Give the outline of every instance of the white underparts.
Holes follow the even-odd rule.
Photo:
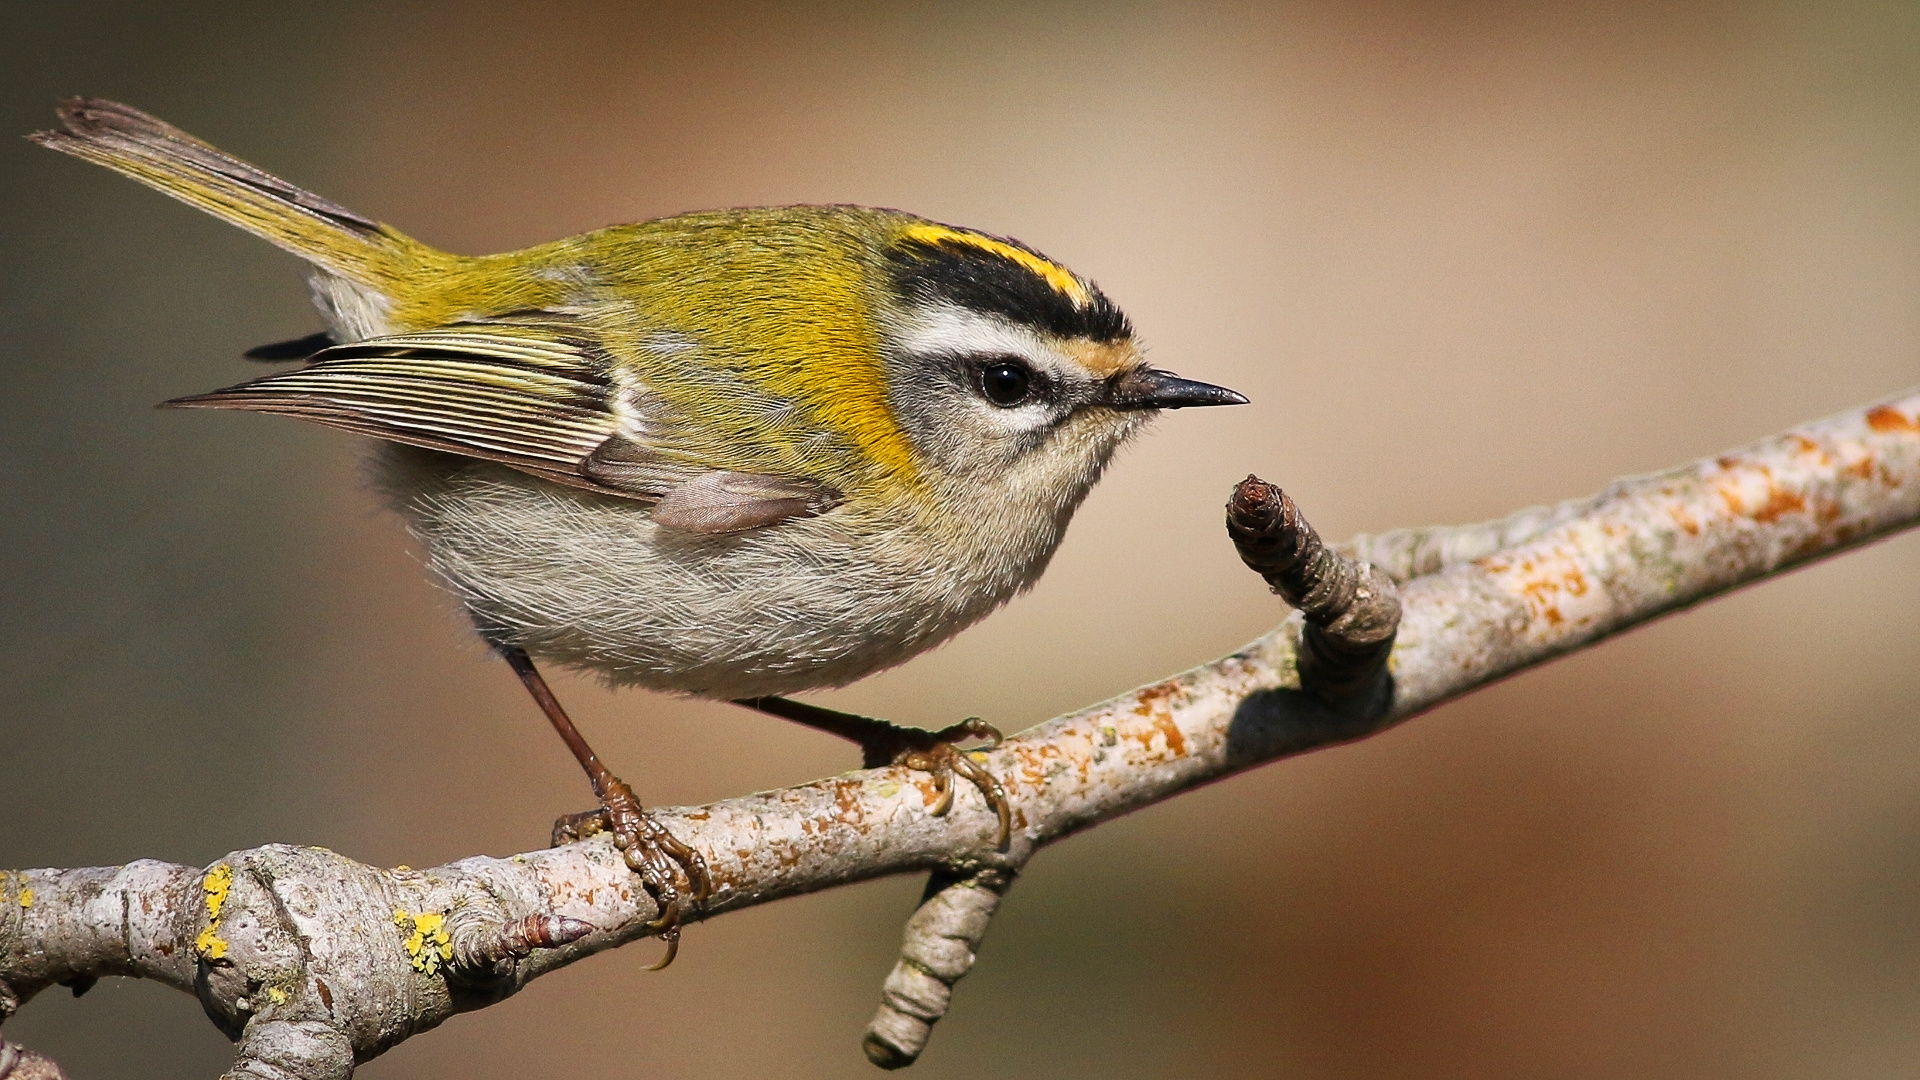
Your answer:
[[[433,569],[464,602],[484,634],[542,657],[603,674],[612,682],[716,698],[780,694],[848,682],[895,664],[950,637],[1032,583],[1056,548],[1072,506],[1039,517],[1010,505],[941,527],[852,505],[732,536],[693,536],[658,527],[643,504],[567,489],[494,464],[399,446],[384,446],[381,479],[426,546]]]
[[[391,305],[385,296],[368,287],[317,268],[308,279],[314,302],[333,337],[339,341],[360,341],[390,333],[388,318]]]

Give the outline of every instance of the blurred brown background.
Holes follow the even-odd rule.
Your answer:
[[[153,412],[152,402],[247,377],[241,349],[316,329],[293,259],[124,180],[19,142],[70,92],[118,96],[361,211],[457,251],[502,250],[611,222],[729,204],[840,201],[890,205],[1023,238],[1095,278],[1133,314],[1161,364],[1247,392],[1252,408],[1166,416],[1096,491],[1042,585],[944,650],[824,700],[931,726],[978,713],[1012,729],[1230,651],[1281,617],[1222,537],[1218,511],[1230,482],[1254,468],[1288,486],[1327,535],[1492,516],[1729,447],[1920,382],[1920,5],[1875,3],[890,4],[772,7],[281,3],[137,7],[11,0],[0,12],[0,618],[0,866],[91,865],[151,856],[202,865],[237,847],[287,840],[413,866],[537,846],[554,814],[585,806],[586,786],[506,670],[481,652],[360,479],[353,438],[268,417]],[[1867,1077],[1920,1075],[1920,544],[1911,534],[1717,602],[1499,686],[1368,742],[1274,765],[1076,838],[1035,860],[915,1075],[921,1077]],[[872,1076],[856,1046],[920,883],[898,879],[796,900],[695,927],[671,971],[645,975],[653,945],[593,959],[367,1065],[364,1077]],[[741,711],[563,681],[560,690],[602,750],[652,802],[703,801],[852,768],[852,749]],[[210,1077],[227,1049],[186,996],[119,981],[34,1001],[6,1030],[86,1077]]]

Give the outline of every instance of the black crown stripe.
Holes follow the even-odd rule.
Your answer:
[[[965,242],[906,239],[889,250],[895,286],[902,295],[957,304],[973,310],[1000,316],[1058,337],[1089,339],[1103,343],[1127,340],[1133,335],[1128,318],[1097,288],[1086,282],[1088,301],[1080,305],[1037,272],[1011,258]],[[1015,241],[993,238],[1042,259],[1046,258]]]

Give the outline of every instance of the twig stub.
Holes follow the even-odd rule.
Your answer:
[[[1367,563],[1349,558],[1324,543],[1289,496],[1278,487],[1251,474],[1235,488],[1227,506],[1226,527],[1247,567],[1260,574],[1278,596],[1302,612],[1305,621],[1298,661],[1301,687],[1335,705],[1374,700],[1401,617],[1398,589],[1390,577]]]
[[[907,922],[900,958],[883,985],[883,999],[862,1042],[863,1049],[871,1063],[889,1071],[911,1065],[925,1048],[933,1025],[947,1013],[954,984],[970,970],[991,919],[1014,877],[1007,870],[987,869],[967,877],[937,871],[931,878],[919,907]]]

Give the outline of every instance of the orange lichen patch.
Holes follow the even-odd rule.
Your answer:
[[[1150,726],[1142,727],[1128,725],[1118,737],[1138,743],[1145,752],[1154,753],[1154,744],[1157,735],[1170,755],[1181,756],[1185,754],[1186,740],[1172,720],[1168,701],[1186,691],[1180,679],[1173,679],[1138,690],[1131,711],[1136,715],[1147,719]]]
[[[1817,500],[1815,507],[1814,515],[1816,522],[1822,525],[1827,525],[1838,519],[1843,513],[1842,508],[1838,502],[1830,499]]]
[[[1550,621],[1558,623],[1562,619],[1554,606],[1552,598],[1563,590],[1562,580],[1556,577],[1538,576],[1527,576],[1521,583],[1520,588],[1534,613],[1539,616],[1546,616],[1551,612]],[[1522,572],[1530,575],[1535,568],[1531,562],[1522,564]]]
[[[857,828],[863,826],[865,819],[865,782],[856,774],[843,778],[838,778],[828,781],[835,808],[834,819]],[[916,773],[914,782],[925,793],[933,788],[930,774]]]
[[[1770,483],[1767,501],[1752,512],[1751,516],[1754,521],[1764,524],[1771,524],[1787,513],[1799,512],[1805,509],[1805,500],[1799,495]]]
[[[1701,530],[1699,522],[1683,505],[1673,505],[1668,508],[1669,515],[1675,523],[1690,536],[1698,536]]]
[[[1034,790],[1045,785],[1049,777],[1057,772],[1056,764],[1072,767],[1064,764],[1068,756],[1063,748],[1050,742],[1023,742],[1015,748],[1019,782]],[[1084,759],[1080,760],[1080,771],[1084,774],[1085,768]]]
[[[1186,740],[1169,714],[1161,713],[1154,717],[1154,726],[1163,735],[1168,751],[1175,756],[1184,756],[1186,752]]]
[[[611,910],[632,902],[632,893],[624,881],[612,883],[610,887],[603,889],[600,881],[594,881],[584,887],[570,875],[549,864],[537,872],[545,893],[550,899],[550,905],[553,909],[584,907],[599,910]],[[605,894],[611,892],[610,900]]]
[[[1500,582],[1524,602],[1533,625],[1533,634],[1551,638],[1590,624],[1607,611],[1608,600],[1601,585],[1590,577],[1582,561],[1582,548],[1575,544],[1539,550],[1516,562]]]
[[[1136,703],[1133,710],[1139,715],[1147,716],[1158,710],[1164,709],[1168,700],[1180,692],[1182,688],[1179,679],[1173,679],[1141,689],[1136,694]]]
[[[1771,524],[1790,513],[1803,512],[1806,508],[1805,496],[1778,483],[1771,467],[1755,462],[1740,463],[1737,459],[1723,458],[1719,461],[1728,474],[1714,480],[1712,486],[1732,516],[1748,518],[1760,524]]]
[[[999,776],[1002,784],[1011,790],[1015,785],[1022,784],[1032,787],[1036,786],[1042,781],[1044,773],[1039,764],[1040,748],[1023,740],[1006,748],[1011,750],[1015,768]]]
[[[1183,756],[1187,753],[1187,740],[1174,721],[1169,711],[1147,709],[1137,705],[1134,711],[1146,717],[1145,724],[1128,723],[1115,728],[1116,741],[1133,743],[1138,746],[1143,757],[1129,758],[1134,761],[1151,761]]]
[[[1890,406],[1883,405],[1868,411],[1865,417],[1867,424],[1872,430],[1882,433],[1920,433],[1920,421],[1910,417]]]
[[[1818,466],[1823,468],[1831,465],[1832,457],[1827,448],[1815,440],[1796,433],[1786,437],[1800,455],[1813,458]]]
[[[1807,507],[1805,495],[1777,483],[1772,469],[1760,463],[1746,463],[1730,474],[1714,480],[1711,485],[1732,516],[1748,518],[1760,524],[1772,524],[1787,514],[1805,511]],[[1723,464],[1732,459],[1722,459]]]
[[[921,794],[924,807],[931,807],[939,801],[940,795],[936,781],[931,773],[917,773],[912,783],[915,789]]]
[[[1866,456],[1855,462],[1842,468],[1841,472],[1846,475],[1852,476],[1863,480],[1870,479],[1874,473],[1875,461],[1871,456]]]
[[[549,892],[557,906],[568,906],[578,903],[593,907],[597,891],[591,888],[583,890],[569,877],[552,878]]]

